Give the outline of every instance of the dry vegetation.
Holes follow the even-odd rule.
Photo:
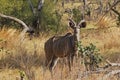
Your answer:
[[[21,43],[20,40],[20,36],[19,38],[20,32],[14,29],[7,29],[3,28],[0,32],[0,80],[20,80],[20,76],[21,78],[22,76],[27,80],[28,77],[28,80],[81,80],[79,79],[86,80],[101,80],[103,76],[103,74],[102,73],[98,74],[88,75],[84,77],[81,77],[85,70],[83,63],[82,65],[79,60],[75,61],[74,60],[74,65],[71,72],[68,71],[68,66],[66,66],[66,62],[65,64],[63,59],[61,59],[61,60],[55,69],[52,77],[50,72],[49,71],[44,65],[45,60],[44,53],[44,42],[51,36],[49,35],[44,34],[36,38],[32,38],[32,40],[31,41],[27,35],[26,35],[24,40]],[[110,27],[106,28],[105,26],[110,23],[106,23],[106,19],[105,19],[101,21],[104,21],[98,24],[103,26],[103,24],[105,28],[102,28],[100,27],[96,29],[88,29],[82,30],[81,35],[82,44],[87,45],[90,43],[92,43],[96,45],[100,50],[103,56],[113,62],[120,62],[120,40],[119,42],[120,36],[120,29],[116,27]],[[118,76],[112,76],[107,80],[117,80],[118,78]]]
[[[20,31],[16,30],[11,28],[7,29],[3,27],[4,28],[0,29],[0,80],[20,80],[23,76],[25,80],[103,80],[103,77],[108,73],[101,72],[92,74],[91,72],[86,72],[84,65],[79,62],[81,62],[80,59],[74,61],[74,64],[70,73],[65,59],[61,59],[55,69],[52,76],[50,72],[45,66],[44,44],[47,39],[53,35],[48,32],[47,33],[43,33],[37,38],[33,37],[31,40],[27,34],[21,37],[23,38],[24,36],[24,40],[21,40],[20,33],[21,35]],[[88,24],[86,29],[82,29],[81,31],[81,35],[80,37],[83,45],[87,45],[91,43],[92,43],[97,46],[98,49],[100,49],[101,56],[102,54],[104,58],[107,59],[112,62],[119,63],[120,63],[120,27],[116,27],[116,20],[113,18],[114,16],[112,18],[108,16],[109,14],[106,14],[107,16],[99,15],[97,19],[96,18],[92,21],[87,22]],[[120,74],[119,74],[112,76],[108,77],[108,79],[104,79],[105,80],[120,80]],[[70,7],[71,8],[72,6],[77,7],[81,5],[79,3],[75,3],[73,4],[67,4],[63,7],[68,8],[69,5]],[[62,19],[61,22],[61,23],[66,24],[68,15],[64,14]],[[108,70],[112,70],[117,69],[115,70],[120,70],[120,67],[117,67],[113,68],[108,68]],[[58,9],[62,11],[59,6],[61,6],[61,2],[60,4],[57,4],[58,8]],[[92,18],[95,17],[93,16],[100,13],[96,12],[95,13],[91,13],[93,14]],[[94,7],[98,7],[95,5],[91,6]],[[66,32],[70,31],[71,32],[73,31],[69,30]],[[104,65],[104,62],[103,64],[100,65]],[[65,32],[61,33],[64,34],[64,33]],[[103,17],[102,19],[100,18]]]

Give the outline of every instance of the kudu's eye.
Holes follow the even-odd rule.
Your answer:
[[[85,28],[87,24],[85,20],[83,20],[77,25],[81,28]]]

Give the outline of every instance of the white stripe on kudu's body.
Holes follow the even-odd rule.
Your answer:
[[[74,55],[79,53],[78,52],[77,44],[80,40],[80,36],[79,38],[80,32],[80,28],[84,28],[86,27],[86,23],[85,20],[81,20],[79,24],[77,24],[71,19],[69,19],[69,25],[74,31],[73,35],[72,33],[68,33],[64,36],[54,36],[47,40],[44,47],[45,51],[46,61],[46,66],[48,66],[50,70],[51,71],[52,71],[57,63],[58,59],[61,58],[68,57],[68,62],[69,68],[71,71],[71,65],[73,61]]]

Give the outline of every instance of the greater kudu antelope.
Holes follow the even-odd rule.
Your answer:
[[[74,31],[73,35],[72,33],[68,33],[64,36],[54,36],[46,41],[44,48],[45,50],[46,62],[46,66],[48,66],[50,70],[51,71],[52,71],[57,63],[57,62],[59,58],[68,57],[68,60],[69,70],[71,70],[71,65],[73,62],[73,58],[75,54],[78,54],[78,51],[77,44],[80,40],[79,36],[80,32],[80,28],[84,28],[86,27],[86,23],[85,20],[81,20],[78,24],[76,23],[71,19],[69,19],[69,25]]]

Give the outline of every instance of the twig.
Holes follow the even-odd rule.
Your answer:
[[[108,70],[101,69],[94,71],[89,71],[83,72],[83,75],[82,73],[81,78],[85,77],[92,74],[97,74],[101,73],[110,72],[112,70]]]
[[[114,70],[110,72],[106,75],[104,76],[103,77],[101,80],[105,80],[110,76],[120,73],[120,70]]]
[[[113,66],[117,66],[120,67],[120,63],[112,63],[108,60],[105,61],[109,64],[107,65],[109,65],[113,67]]]
[[[105,13],[98,22],[97,24],[101,21],[108,12],[120,2],[120,0],[119,0],[114,3],[113,4]]]
[[[106,60],[107,63],[108,64],[103,67],[101,67],[94,71],[86,71],[81,74],[83,75],[80,75],[80,78],[86,77],[87,76],[93,74],[106,73],[107,71],[108,74],[104,76],[104,79],[102,80],[106,80],[107,77],[111,75],[116,75],[114,74],[120,73],[120,70],[108,70],[109,67],[117,67],[115,66],[120,67],[120,63],[111,63],[110,61]],[[101,79],[100,78],[100,80],[101,80]]]

